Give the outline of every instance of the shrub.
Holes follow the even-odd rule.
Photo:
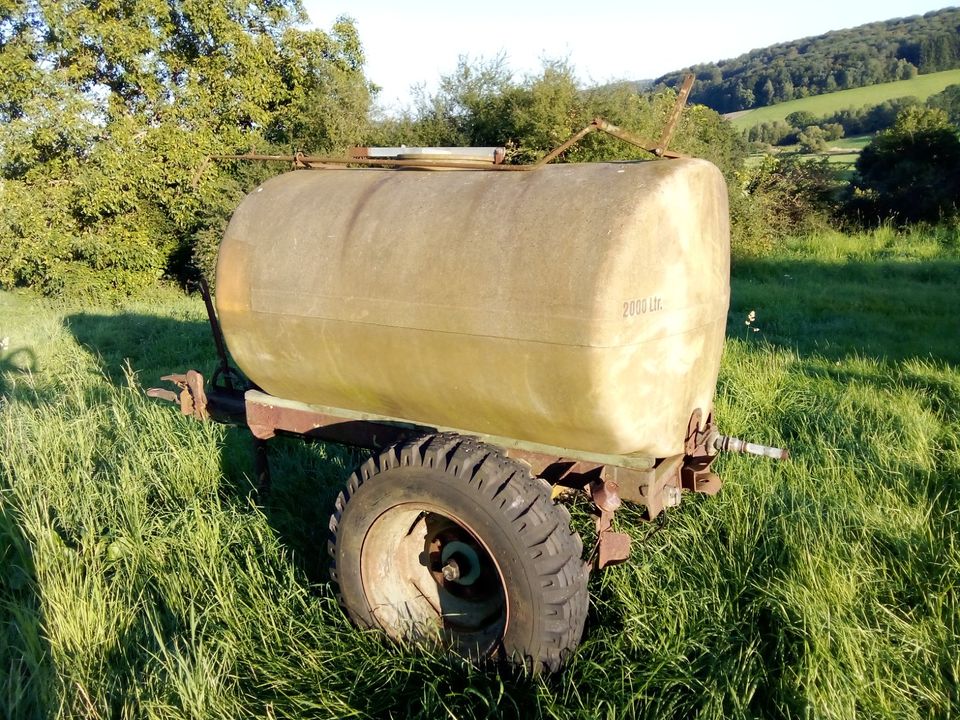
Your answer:
[[[848,211],[870,222],[890,218],[899,223],[922,221],[934,222],[957,215],[960,210],[960,142],[956,129],[948,123],[946,113],[938,109],[915,107],[902,111],[893,128],[878,135],[862,152],[856,163],[857,176],[853,182]]]
[[[736,253],[754,253],[767,248],[781,238],[824,226],[833,213],[840,184],[835,171],[826,158],[814,160],[792,154],[778,156],[766,155],[757,167],[742,171],[731,189],[732,242]]]

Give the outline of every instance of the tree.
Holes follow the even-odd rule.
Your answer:
[[[833,141],[841,139],[845,133],[843,125],[835,122],[833,123],[825,123],[820,126],[824,132],[826,141]]]
[[[770,78],[766,77],[757,83],[755,90],[758,106],[762,107],[773,104],[776,100],[774,87]]]
[[[155,282],[164,272],[186,273],[196,240],[219,226],[248,182],[268,172],[207,164],[206,155],[274,146],[322,151],[354,141],[363,129],[372,89],[363,76],[363,52],[351,21],[339,20],[330,33],[300,30],[294,25],[305,18],[299,0],[126,0],[121,3],[95,0],[23,1],[7,4],[0,30],[0,285],[31,285],[52,293],[64,291],[94,294],[125,293]]]
[[[403,144],[506,145],[509,162],[519,163],[535,161],[589,124],[598,115],[640,136],[651,139],[658,138],[677,96],[671,88],[655,94],[639,93],[631,83],[614,83],[591,89],[582,88],[569,62],[546,60],[540,73],[516,81],[500,59],[472,61],[462,57],[455,72],[442,78],[438,92],[431,96],[421,92],[414,115],[378,125],[374,130],[378,141],[387,145]],[[730,176],[743,158],[744,150],[738,133],[715,112],[703,106],[691,106],[683,115],[671,147],[712,160]],[[562,155],[560,162],[575,162],[650,158],[649,153],[600,133],[592,133]]]
[[[914,79],[918,74],[918,70],[916,66],[910,63],[905,60],[901,59],[898,63],[896,75],[897,79],[904,80]]]
[[[892,218],[899,222],[934,221],[957,214],[960,203],[960,140],[954,127],[950,125],[945,112],[935,108],[911,107],[901,112],[892,128],[877,135],[861,154],[856,164],[857,175],[850,209],[873,218]]]
[[[928,98],[927,102],[930,107],[941,109],[947,114],[948,120],[954,127],[960,127],[960,84],[955,84],[946,87],[943,91]]]
[[[801,129],[818,123],[818,118],[808,111],[803,110],[801,111],[796,111],[787,115],[785,119],[790,126],[794,128]]]
[[[798,134],[798,142],[801,152],[806,153],[816,153],[821,152],[826,149],[826,136],[824,131],[818,125],[810,125]]]

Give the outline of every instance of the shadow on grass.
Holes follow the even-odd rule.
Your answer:
[[[912,358],[934,359],[960,365],[960,314],[957,310],[956,296],[960,281],[960,260],[904,261],[827,262],[800,260],[742,259],[734,262],[728,336],[745,337],[753,331],[744,324],[750,311],[757,313],[751,327],[759,328],[759,336],[772,343],[797,351],[801,356],[816,354],[839,361],[852,355],[896,362]]]
[[[319,590],[329,584],[329,558],[328,554],[329,518],[336,498],[350,472],[364,460],[367,452],[333,444],[309,443],[292,437],[278,437],[268,442],[272,485],[266,497],[256,494],[252,434],[244,427],[228,427],[224,433],[220,459],[223,477],[221,491],[224,502],[243,507],[252,496],[278,539],[287,549],[304,585]],[[217,362],[207,323],[133,314],[106,315],[82,313],[70,316],[68,324],[77,341],[101,358],[104,373],[118,387],[126,387],[124,366],[129,364],[143,387],[160,386],[160,376],[194,367],[209,377]],[[532,680],[466,670],[462,673],[452,673],[446,681],[446,691],[477,698],[489,696],[491,706],[501,702],[508,708],[514,701],[500,698],[505,680],[513,692],[525,695],[530,692]],[[395,708],[397,701],[360,680],[348,694],[359,707],[370,708],[373,716],[381,716]],[[130,643],[148,644],[151,638],[138,636],[139,629],[132,630]],[[438,668],[438,663],[428,659],[417,659],[417,666]],[[419,697],[415,694],[400,703],[415,708]],[[183,630],[174,623],[166,633],[172,637]],[[305,697],[317,691],[313,684],[301,688]],[[163,597],[156,597],[153,602],[162,607]],[[168,411],[175,414],[179,409],[171,404]],[[521,712],[514,706],[514,717]],[[449,667],[446,658],[441,666]],[[409,715],[420,715],[413,709]]]
[[[0,349],[0,407],[6,399],[12,399],[29,402],[31,399],[26,392],[21,392],[18,387],[17,377],[25,378],[38,371],[38,363],[36,354],[33,348],[25,346],[11,349]]]
[[[125,367],[128,363],[144,387],[160,386],[160,376],[193,368],[207,374],[216,366],[215,348],[207,322],[197,320],[189,320],[134,313],[103,314],[89,313],[75,313],[66,317],[66,324],[79,344],[100,358],[101,369],[116,386],[126,385]]]
[[[292,438],[276,438],[268,443],[272,485],[269,495],[255,498],[269,522],[308,580],[313,583],[327,581],[327,528],[334,501],[344,482],[362,456],[358,451],[331,444],[309,443]],[[140,314],[123,313],[114,315],[78,313],[68,317],[67,323],[77,341],[100,358],[103,372],[118,387],[126,386],[125,368],[128,364],[143,387],[174,387],[160,381],[162,376],[195,368],[209,378],[218,363],[209,325],[205,321],[176,319]],[[221,466],[224,478],[223,496],[233,502],[244,502],[256,491],[252,434],[244,427],[227,427],[221,454]],[[178,412],[178,408],[170,404],[170,412]]]
[[[42,611],[30,543],[25,539],[13,512],[0,500],[0,666],[5,669],[0,675],[0,707],[6,711],[5,717],[43,717],[55,706],[53,678],[55,674],[49,649],[42,632]],[[0,490],[9,491],[4,480]]]

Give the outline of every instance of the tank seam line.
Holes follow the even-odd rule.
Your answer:
[[[555,346],[594,349],[613,349],[637,346],[695,332],[726,318],[726,313],[721,317],[714,319],[684,330],[634,342],[619,344],[599,344],[593,345],[578,343],[561,342],[531,338],[492,335],[480,333],[471,333],[431,328],[424,328],[402,325],[391,325],[380,323],[313,316],[295,315],[258,310],[249,310],[252,314],[267,315],[277,317],[292,317],[357,325],[361,325],[399,330],[406,330],[498,340],[508,340],[534,343]]]

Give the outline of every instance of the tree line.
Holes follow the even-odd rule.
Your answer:
[[[754,50],[732,59],[692,66],[660,77],[654,83],[673,86],[685,73],[693,72],[697,79],[691,99],[724,113],[766,106],[798,98],[915,77],[919,73],[929,73],[960,67],[960,8],[948,8],[923,15],[868,24]]]

